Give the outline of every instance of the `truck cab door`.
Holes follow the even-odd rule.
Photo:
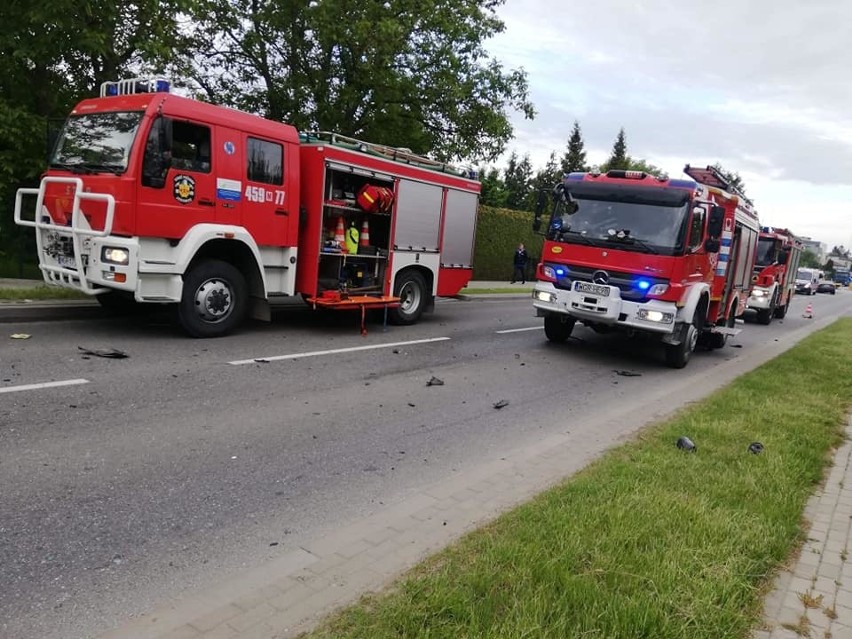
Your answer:
[[[286,145],[280,142],[245,134],[245,167],[244,171],[245,181],[242,203],[242,224],[249,231],[259,245],[284,247],[297,245],[298,213],[298,198],[295,189],[286,188],[289,181],[284,169],[288,158]]]

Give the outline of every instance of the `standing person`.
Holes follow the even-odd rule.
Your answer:
[[[526,269],[528,261],[528,255],[523,243],[520,243],[514,254],[513,265],[514,266],[513,277],[511,283],[515,283],[519,279],[521,279],[521,283],[525,285],[526,275]]]

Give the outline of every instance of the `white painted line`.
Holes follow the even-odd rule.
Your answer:
[[[86,379],[71,379],[61,381],[40,383],[6,387],[0,387],[0,393],[7,393],[20,391],[37,390],[41,389],[59,387],[86,384],[90,381]]]
[[[233,365],[241,365],[257,363],[265,363],[275,361],[286,360],[343,353],[414,345],[450,340],[450,336],[404,342],[400,342],[353,347],[310,352],[296,353],[284,355],[232,361],[227,363]]]
[[[515,329],[511,329],[496,331],[497,334],[502,334],[522,332],[528,331],[541,330],[543,329],[543,326],[535,326],[537,327],[532,327]]]

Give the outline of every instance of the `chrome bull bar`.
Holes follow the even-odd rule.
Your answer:
[[[84,192],[81,178],[47,176],[42,179],[38,188],[21,188],[17,190],[15,202],[14,220],[17,225],[35,228],[39,266],[46,283],[72,288],[91,295],[104,292],[109,289],[92,285],[86,275],[83,259],[83,240],[95,237],[105,237],[111,234],[114,219],[115,203],[114,197],[109,194]],[[71,222],[71,227],[53,224],[51,215],[44,205],[46,187],[51,184],[68,184],[74,186],[74,193]],[[74,268],[63,265],[49,256],[45,248],[45,235],[52,232],[66,237],[70,234],[73,247]],[[83,200],[106,203],[106,215],[103,230],[91,230],[81,208]],[[23,197],[36,195],[35,220],[25,220],[22,216]]]

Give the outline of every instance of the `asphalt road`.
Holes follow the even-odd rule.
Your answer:
[[[852,312],[852,292],[795,299],[788,318],[767,327],[751,323],[722,350],[696,353],[685,371],[667,370],[656,347],[578,328],[567,345],[549,345],[527,297],[439,302],[435,313],[413,327],[384,327],[374,320],[366,337],[360,336],[354,316],[319,315],[301,306],[276,315],[272,324],[253,324],[235,336],[214,340],[188,340],[164,316],[5,324],[0,356],[0,637],[15,639],[69,639],[92,636],[238,572],[259,565],[345,523],[399,501],[420,487],[554,433],[584,433],[584,421],[607,406],[640,401],[689,376],[698,385],[710,371],[817,321],[802,318],[803,305],[811,301],[817,320]],[[85,353],[79,349],[119,349],[129,356],[119,360]],[[660,409],[675,407],[681,399],[671,396]],[[31,334],[27,340],[7,339],[13,333]],[[444,385],[427,385],[434,376]]]

